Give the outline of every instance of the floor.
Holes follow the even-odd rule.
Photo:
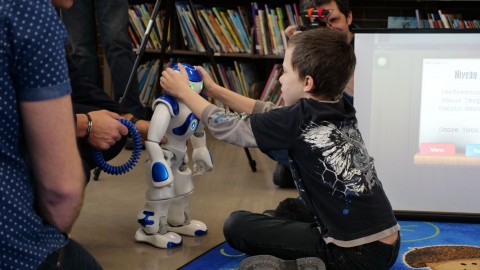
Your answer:
[[[209,231],[207,235],[199,237],[184,237],[182,247],[171,249],[160,249],[144,243],[135,242],[134,235],[138,227],[136,217],[144,204],[144,194],[146,186],[144,164],[147,154],[143,150],[140,162],[127,174],[116,176],[101,173],[99,181],[91,180],[87,187],[84,206],[72,232],[71,236],[89,250],[105,269],[164,270],[177,269],[209,249],[224,241],[222,228],[225,218],[233,211],[242,209],[258,212],[274,208],[283,198],[296,196],[295,189],[282,189],[273,184],[271,176],[276,163],[256,149],[248,149],[257,164],[257,172],[252,172],[249,166],[247,157],[243,148],[218,141],[210,137],[208,143],[214,162],[215,167],[213,171],[194,177],[195,189],[190,198],[190,206],[193,218],[203,221],[208,225]],[[129,159],[131,152],[125,149],[118,157],[108,164],[114,165],[123,164]]]

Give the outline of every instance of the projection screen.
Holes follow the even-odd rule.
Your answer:
[[[362,135],[370,154],[375,160],[377,172],[395,211],[404,213],[434,215],[480,217],[480,31],[438,30],[405,30],[397,31],[358,29],[355,34],[355,52],[357,59],[354,84],[355,93],[354,102]]]

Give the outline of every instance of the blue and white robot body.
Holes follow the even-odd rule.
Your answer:
[[[177,149],[186,148],[186,141],[196,132],[200,122],[199,118],[195,116],[185,104],[179,102],[179,112],[176,116],[171,118],[168,131],[167,129],[167,145],[172,144],[176,144],[173,146]]]
[[[148,188],[145,206],[138,215],[138,221],[141,226],[134,235],[137,241],[146,242],[161,248],[168,248],[181,245],[182,239],[178,234],[191,236],[202,235],[208,232],[207,225],[200,221],[191,219],[188,209],[188,198],[194,189],[192,179],[192,170],[184,165],[188,162],[187,151],[187,141],[190,140],[193,147],[192,158],[194,165],[198,164],[205,171],[210,171],[213,165],[210,154],[206,146],[206,139],[204,135],[204,126],[185,104],[170,96],[165,95],[156,99],[152,105],[154,111],[147,136],[146,146],[149,157],[146,168]],[[190,88],[199,94],[203,88],[203,82],[200,72],[190,65],[182,64],[186,69],[190,84]],[[165,135],[168,141],[164,144],[158,144]],[[196,138],[196,134],[203,134]],[[178,71],[178,66],[173,68]]]
[[[169,99],[168,104],[174,109],[170,112],[173,113],[166,136],[167,136],[167,144],[174,144],[173,147],[177,149],[181,149],[185,147],[185,143],[196,131],[200,121],[198,117],[194,115],[191,111],[185,104],[174,99]],[[187,73],[190,85],[190,88],[199,94],[203,88],[203,80],[199,71],[193,65],[181,63]],[[179,72],[178,64],[172,67],[173,70]],[[183,146],[178,144],[184,144]]]

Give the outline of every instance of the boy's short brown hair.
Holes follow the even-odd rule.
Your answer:
[[[304,79],[307,75],[312,77],[315,85],[315,89],[312,94],[323,98],[327,100],[336,100],[342,93],[354,71],[356,60],[353,47],[348,42],[346,34],[323,27],[306,31],[296,34],[289,39],[288,48],[293,48],[291,62],[292,67],[294,71],[298,72],[300,78]]]

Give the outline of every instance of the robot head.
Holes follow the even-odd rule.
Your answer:
[[[188,75],[188,76],[190,83],[190,88],[192,88],[196,93],[200,93],[202,91],[203,87],[203,80],[201,75],[199,71],[194,67],[188,64],[186,64],[182,63],[182,65],[185,69]],[[179,72],[179,70],[178,63],[171,68],[174,70],[178,72]]]

